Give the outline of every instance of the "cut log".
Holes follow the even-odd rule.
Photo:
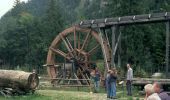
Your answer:
[[[10,70],[0,70],[0,88],[11,88],[15,90],[19,90],[22,91],[27,92],[31,90],[36,90],[34,89],[38,86],[39,82],[39,79],[37,74],[35,73],[31,73],[22,71]]]

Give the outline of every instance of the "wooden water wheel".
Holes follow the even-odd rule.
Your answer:
[[[47,70],[49,75],[53,82],[60,76],[58,76],[58,72],[59,72],[55,66],[60,60],[63,61],[74,62],[75,68],[75,76],[79,79],[88,79],[87,74],[86,76],[83,72],[87,70],[92,63],[92,58],[96,56],[95,54],[99,48],[102,50],[106,69],[107,71],[110,66],[111,56],[110,52],[110,48],[109,48],[107,39],[101,37],[103,36],[96,31],[92,29],[86,28],[81,28],[77,26],[72,26],[74,27],[71,27],[58,34],[51,44],[51,45],[49,48],[47,59]],[[81,77],[77,77],[78,75],[79,73]]]

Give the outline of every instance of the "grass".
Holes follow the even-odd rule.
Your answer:
[[[49,89],[51,90],[45,89],[47,90],[37,90],[35,94],[34,95],[18,96],[5,98],[5,97],[0,96],[0,100],[107,100],[106,98],[106,94],[104,89],[102,88],[100,93],[95,93],[91,94],[87,88],[82,88],[78,89],[81,91],[77,91],[77,88],[60,88],[62,89],[53,90]],[[116,100],[140,100],[140,99],[136,97],[141,97],[138,94],[137,90],[135,89],[133,90],[134,94],[133,96],[135,97],[130,97],[126,96],[126,91],[122,91],[124,90],[120,87],[118,87],[117,94],[118,99]]]
[[[7,97],[2,97],[1,95],[0,100],[53,100],[49,98],[51,97],[47,96],[45,96],[37,94],[35,94],[33,95],[21,96]]]
[[[49,90],[38,90],[34,95],[18,96],[10,97],[6,97],[6,98],[1,96],[0,99],[1,100],[79,100],[81,97],[81,100],[91,100],[91,97],[87,96],[90,94],[88,93],[81,92],[65,91]]]

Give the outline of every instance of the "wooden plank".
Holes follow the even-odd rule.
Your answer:
[[[78,81],[82,80],[86,80],[84,81],[88,80],[89,81],[91,79],[70,79],[58,78],[50,78],[53,80],[67,80],[76,81],[80,80]],[[49,80],[51,79],[46,79]]]
[[[85,80],[87,84],[89,84],[88,81],[84,75],[83,74],[83,73],[79,67],[78,71],[79,69],[80,73],[84,79],[85,79],[87,80]]]
[[[89,87],[89,85],[60,85],[58,86],[65,87]]]
[[[149,19],[149,14],[145,14],[141,15],[137,15],[135,16],[135,20],[140,20],[145,19]]]
[[[76,74],[74,72],[74,75],[77,80],[78,84],[82,85],[81,84],[81,83]]]
[[[146,81],[159,81],[166,82],[170,82],[170,79],[162,79],[150,78],[133,78],[133,81],[137,80]]]
[[[151,14],[151,18],[158,18],[167,16],[166,12],[164,13],[155,13]]]

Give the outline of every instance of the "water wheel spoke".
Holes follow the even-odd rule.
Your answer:
[[[88,54],[86,52],[82,50],[76,49],[77,52],[83,55],[84,55]]]
[[[87,53],[90,55],[92,55],[94,52],[95,54],[95,52],[100,46],[100,44],[98,44]]]
[[[83,73],[83,72],[79,67],[78,69],[80,73],[83,78],[83,79],[87,79]],[[89,84],[88,80],[85,80],[88,85],[89,85]]]
[[[78,33],[78,49],[80,49],[80,33]]]
[[[70,48],[71,48],[71,53],[73,53],[75,59],[76,57],[77,59],[77,54],[75,50],[73,48],[68,38],[66,36],[66,39]]]
[[[86,36],[82,46],[81,49],[82,51],[87,43],[87,39],[88,40],[90,36],[91,30],[90,30]]]
[[[60,35],[60,36],[64,43],[69,53],[72,57],[74,57],[72,53],[72,51],[69,46],[69,45],[66,41],[62,35]]]
[[[68,45],[72,52],[73,50],[73,48],[68,38],[66,36],[66,40],[68,43]]]
[[[80,50],[81,46],[80,39],[80,33],[78,31],[78,50]],[[80,53],[78,52],[77,56],[79,57],[77,57],[79,60],[80,56]]]
[[[53,49],[55,48],[50,47],[50,51],[51,50],[56,53],[62,56],[67,59],[69,59],[71,58],[67,56],[67,54],[62,51],[58,49]]]

